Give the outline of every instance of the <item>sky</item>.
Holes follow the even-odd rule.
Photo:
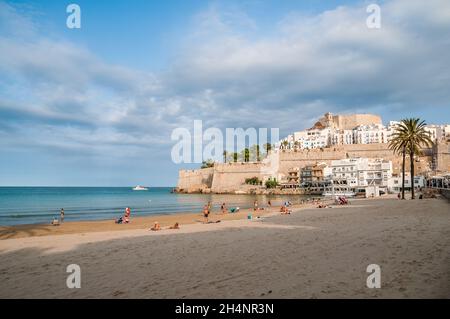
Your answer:
[[[138,184],[152,186],[175,186],[179,169],[197,167],[192,164],[176,164],[171,160],[172,132],[178,128],[192,129],[194,120],[202,120],[204,128],[279,128],[281,136],[310,127],[325,111],[339,114],[360,113],[379,113],[385,123],[407,117],[419,117],[431,124],[450,124],[450,0],[327,1],[271,0],[217,1],[196,0],[148,1],[141,0],[25,1],[0,1],[0,186],[130,186]],[[375,2],[381,7],[381,27],[377,29],[366,28],[367,6]],[[68,29],[66,8],[72,2],[81,7],[81,29]]]

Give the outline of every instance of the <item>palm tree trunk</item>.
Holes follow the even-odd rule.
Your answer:
[[[414,152],[410,152],[410,162],[411,180],[411,199],[415,199],[415,192],[414,185],[415,187],[414,180]]]
[[[406,148],[407,147],[403,146],[402,155],[403,159],[402,164],[402,198],[404,201],[405,197],[405,168],[406,152]]]

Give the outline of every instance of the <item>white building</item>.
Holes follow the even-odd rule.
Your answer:
[[[370,125],[361,125],[357,127],[353,130],[355,144],[365,144],[384,143],[388,143],[388,136],[390,136],[387,128],[380,124],[374,124]]]
[[[389,180],[392,176],[392,162],[381,159],[355,158],[349,159],[335,160],[331,162],[332,176],[333,182],[339,184],[345,184],[351,187],[358,188],[365,188],[369,186],[376,186],[387,189]]]
[[[402,176],[401,172],[398,176],[394,176],[389,179],[388,187],[388,191],[393,192],[400,192],[402,187]],[[417,188],[423,187],[426,185],[426,181],[424,176],[415,176],[414,179],[414,187]],[[405,174],[405,190],[410,190],[411,188],[411,181],[410,174],[406,173],[408,174]]]
[[[396,121],[390,121],[387,127],[381,124],[360,125],[352,129],[345,130],[341,130],[333,127],[317,128],[296,132],[283,140],[289,142],[284,146],[280,142],[281,148],[294,149],[292,148],[303,149],[315,149],[329,147],[335,145],[364,144],[387,143],[391,140],[392,135],[395,131],[396,127],[400,122]],[[431,140],[439,140],[450,136],[450,125],[426,125],[425,130],[430,133]]]

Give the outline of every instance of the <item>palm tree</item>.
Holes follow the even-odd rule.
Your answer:
[[[401,124],[399,124],[395,129],[394,133],[392,135],[391,139],[389,143],[389,148],[393,150],[395,152],[393,153],[402,154],[402,195],[401,197],[404,201],[405,197],[405,161],[406,155],[407,137],[403,130],[401,128]]]
[[[231,155],[233,155],[233,160],[235,163],[238,162],[239,154],[236,152],[235,152]]]
[[[225,150],[223,152],[223,160],[225,164],[227,161],[228,152]]]
[[[250,160],[250,152],[249,148],[245,148],[243,151],[244,162],[249,162]]]
[[[406,153],[408,153],[410,158],[411,198],[415,200],[414,177],[414,157],[421,154],[421,147],[431,147],[433,143],[428,132],[425,129],[426,123],[418,118],[409,118],[401,121],[397,126],[390,142],[390,146],[393,150],[398,152],[401,148],[403,155],[403,163],[402,170],[403,168],[402,188],[404,189],[404,170]],[[404,190],[402,192],[402,198],[404,198]]]
[[[272,145],[269,143],[267,143],[263,145],[263,146],[265,150],[267,155],[271,150],[272,148]]]
[[[286,149],[289,143],[287,140],[284,140],[282,143],[283,147]]]
[[[409,151],[410,161],[411,179],[411,183],[412,199],[415,199],[414,180],[414,155],[421,155],[421,147],[431,147],[433,143],[430,137],[430,133],[425,130],[426,122],[417,118],[409,118],[405,123],[408,130],[409,139],[408,140],[409,142],[407,147],[407,151]]]

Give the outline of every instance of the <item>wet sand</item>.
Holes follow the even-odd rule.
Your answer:
[[[277,213],[251,221],[244,219],[226,221],[216,224],[186,224],[179,230],[149,231],[144,228],[119,231],[101,231],[0,240],[0,298],[247,298],[450,298],[450,203],[442,199],[410,200],[385,199],[353,200],[350,206],[320,209],[314,208],[298,210],[292,214],[282,216]],[[66,284],[66,266],[77,263],[81,268],[81,289],[67,289]],[[381,268],[381,289],[366,288],[368,264],[378,264]]]

